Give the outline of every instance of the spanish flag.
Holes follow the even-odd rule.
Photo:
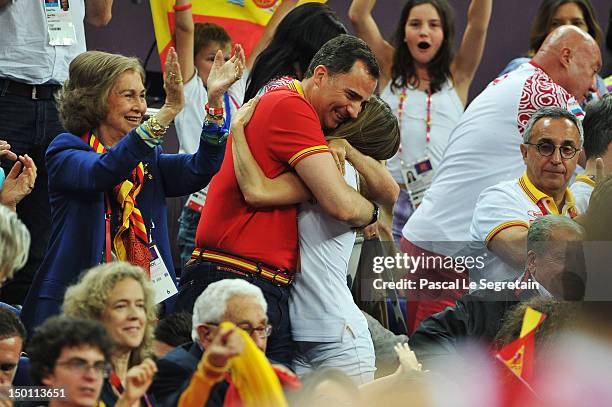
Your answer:
[[[257,42],[274,11],[282,0],[192,0],[192,9],[194,22],[210,22],[220,25],[228,32],[234,43],[240,43],[244,48],[247,58],[254,46]],[[172,37],[174,30],[175,17],[173,7],[176,0],[150,0],[151,9],[158,50],[163,66],[168,50],[172,44]],[[315,1],[323,3],[327,0],[302,0],[298,4]]]
[[[496,353],[496,359],[501,362],[504,366],[502,374],[502,384],[504,387],[502,391],[502,406],[517,406],[527,399],[538,399],[530,385],[533,375],[535,355],[535,334],[538,328],[545,319],[546,315],[531,308],[527,307],[523,321],[520,334],[518,339],[506,346]]]

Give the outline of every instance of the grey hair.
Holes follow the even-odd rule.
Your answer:
[[[260,288],[241,279],[226,279],[210,284],[199,296],[194,305],[192,321],[192,338],[194,342],[199,342],[199,338],[197,328],[203,324],[208,322],[217,323],[222,322],[221,319],[226,312],[227,308],[227,302],[232,298],[238,296],[245,296],[252,297],[258,301],[266,313],[267,311],[267,304],[263,294]]]
[[[29,231],[18,217],[17,214],[5,206],[0,204],[0,283],[6,279],[11,278],[14,272],[24,266],[28,258],[31,239]]]
[[[551,106],[547,107],[543,107],[534,112],[527,123],[523,135],[523,143],[529,142],[532,134],[533,128],[538,121],[543,118],[563,118],[572,122],[578,128],[580,139],[580,146],[582,146],[584,142],[584,130],[581,121],[572,113],[567,110],[567,109],[555,106]]]
[[[585,232],[584,228],[576,222],[566,216],[558,215],[545,215],[547,216],[538,217],[533,221],[529,227],[527,237],[527,246],[528,250],[532,250],[537,253],[541,254],[542,250],[547,246],[539,243],[550,241],[552,233],[556,230],[565,230],[573,232],[581,240],[584,238]]]

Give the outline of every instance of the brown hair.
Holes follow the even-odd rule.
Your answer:
[[[56,96],[61,123],[66,130],[76,135],[80,136],[86,132],[97,127],[106,116],[108,111],[108,95],[116,79],[124,72],[131,71],[138,73],[144,82],[145,73],[139,61],[135,58],[98,51],[87,51],[77,56],[71,63],[69,69],[69,77]]]
[[[602,31],[595,17],[593,8],[588,0],[543,0],[538,10],[533,23],[529,43],[529,54],[531,55],[537,52],[550,32],[552,27],[552,18],[557,9],[562,5],[569,3],[575,3],[581,10],[586,24],[588,28],[588,33],[594,38],[598,45],[600,45],[603,37]]]
[[[214,23],[196,23],[194,26],[194,58],[198,52],[210,45],[211,43],[216,42],[222,45],[232,42],[231,38],[224,28]]]
[[[398,122],[389,105],[377,96],[372,96],[366,103],[364,107],[356,119],[345,122],[328,134],[327,139],[333,139],[344,138],[355,148],[363,154],[371,157],[377,160],[386,160],[390,158],[397,152],[400,142],[400,135]]]
[[[129,263],[116,261],[99,265],[90,269],[82,275],[78,283],[69,287],[65,294],[62,309],[65,315],[100,321],[107,306],[108,297],[117,283],[129,278],[133,279],[141,285],[144,293],[144,305],[146,314],[145,331],[142,343],[130,353],[129,366],[137,365],[150,355],[152,351],[154,324],[156,320],[156,306],[154,300],[154,292],[151,284],[146,278],[142,269]]]

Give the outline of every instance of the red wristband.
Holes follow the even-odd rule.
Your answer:
[[[222,107],[210,107],[208,103],[206,103],[205,108],[205,112],[212,116],[222,116],[224,113],[224,108]]]
[[[179,6],[175,5],[173,7],[175,11],[184,11],[190,9],[192,6],[191,2],[186,4],[182,5]]]

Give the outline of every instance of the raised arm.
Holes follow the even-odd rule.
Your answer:
[[[88,23],[97,27],[103,27],[107,25],[110,21],[112,17],[112,6],[113,0],[86,0],[85,3],[85,21]]]
[[[179,10],[175,11],[175,46],[181,70],[182,76],[187,83],[195,76],[194,53],[194,25],[191,6],[184,10]],[[176,6],[180,8],[185,5],[191,3],[191,0],[176,0]]]
[[[395,49],[383,37],[372,15],[372,11],[376,2],[375,0],[353,0],[349,9],[349,18],[357,36],[364,40],[372,50],[380,66],[381,72],[381,76],[379,80],[379,86],[382,90],[391,78],[391,70]]]
[[[285,173],[273,179],[267,178],[261,168],[253,157],[244,134],[244,128],[252,116],[260,97],[255,97],[241,107],[234,117],[231,124],[232,140],[231,146],[236,178],[246,202],[250,205],[256,207],[287,205],[303,202],[311,198],[310,192],[297,175],[290,173]]]
[[[466,27],[459,50],[451,65],[451,75],[452,73],[455,88],[464,106],[467,102],[469,88],[482,58],[488,28],[492,10],[492,0],[472,0],[468,10],[467,23]]]
[[[257,57],[269,44],[279,24],[286,15],[295,7],[299,0],[283,0],[279,6],[276,9],[267,24],[260,38],[253,48],[246,63],[246,68],[250,71]]]

